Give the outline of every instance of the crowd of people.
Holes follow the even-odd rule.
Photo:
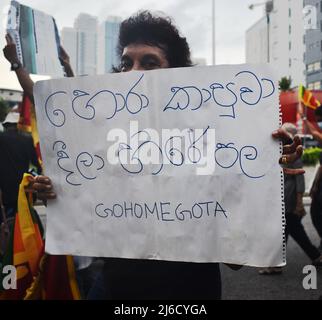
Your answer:
[[[98,273],[93,275],[91,267],[95,262],[91,257],[74,257],[78,271],[78,278],[84,299],[221,299],[221,279],[219,263],[194,263],[112,258],[102,259],[102,266]],[[115,66],[113,72],[128,72],[134,70],[149,70],[165,68],[188,67],[192,66],[189,46],[186,40],[180,33],[170,18],[153,14],[147,11],[141,11],[122,22],[119,35],[118,52],[121,62],[119,66]],[[286,234],[292,236],[299,244],[315,265],[322,265],[321,246],[317,248],[312,244],[304,230],[301,220],[305,213],[302,200],[304,191],[303,180],[303,171],[300,161],[302,150],[301,140],[295,135],[296,128],[287,126],[273,133],[273,138],[280,139],[284,142],[284,153],[280,160],[281,165],[289,164],[285,171],[286,217]],[[28,171],[29,162],[35,163],[39,174],[42,168],[35,162],[35,157],[31,149],[32,142],[16,133],[6,132],[0,134],[0,144],[1,154],[0,158],[1,182],[0,187],[3,194],[3,199],[6,215],[12,216],[16,210],[17,189],[23,173]],[[33,100],[33,82],[26,70],[19,61],[13,40],[7,35],[7,44],[3,50],[4,55],[11,65],[25,93]],[[311,213],[313,223],[322,240],[322,167],[321,165],[311,191],[312,200]],[[38,175],[31,182],[29,189],[37,194],[38,199],[49,201],[56,198],[55,189],[49,177]],[[68,54],[60,47],[60,59],[65,71],[66,76],[74,76],[70,64]],[[322,143],[322,132],[318,130],[310,122],[306,121],[307,128],[316,139]],[[271,268],[260,269],[261,274],[281,273],[281,269]],[[321,121],[322,117],[317,111],[317,121]],[[229,265],[233,269],[238,269],[242,266]],[[2,152],[7,147],[8,151]]]

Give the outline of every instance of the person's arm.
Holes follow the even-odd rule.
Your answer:
[[[59,54],[59,58],[62,65],[63,66],[67,77],[74,77],[74,73],[70,64],[70,60],[69,56],[62,46],[60,46]]]
[[[316,129],[316,128],[312,123],[307,120],[303,120],[304,123],[309,132],[313,137],[316,140],[322,143],[322,133]]]
[[[34,83],[29,74],[23,66],[19,60],[16,49],[16,46],[11,37],[8,33],[5,38],[6,38],[7,44],[4,48],[3,51],[5,58],[10,62],[11,66],[15,66],[15,71],[19,82],[24,91],[28,96],[32,102],[34,101],[33,94],[33,89]]]
[[[310,192],[310,197],[313,199],[317,194],[318,189],[320,181],[322,177],[322,165],[320,165],[317,172],[313,183]]]

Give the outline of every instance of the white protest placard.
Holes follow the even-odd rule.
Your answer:
[[[19,60],[29,73],[33,74],[46,75],[59,78],[59,77],[63,77],[63,69],[59,60],[59,50],[60,40],[56,24],[53,17],[43,12],[21,4],[17,1],[11,1],[10,8],[8,14],[7,27],[7,31],[11,36],[16,45],[16,48]]]
[[[278,90],[273,71],[266,65],[236,65],[228,66],[180,68],[63,79],[37,82],[34,89],[41,148],[46,173],[52,180],[58,199],[48,202],[47,217],[46,250],[50,253],[95,256],[201,262],[220,262],[259,266],[285,265],[283,198],[283,174],[278,162],[281,152],[281,144],[273,140],[271,134],[280,126]]]

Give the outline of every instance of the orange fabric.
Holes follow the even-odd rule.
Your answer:
[[[305,102],[303,103],[307,103],[309,100],[311,96],[311,93],[309,91],[305,90],[304,93],[303,98],[302,96],[302,100]]]

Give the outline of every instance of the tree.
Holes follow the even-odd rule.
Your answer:
[[[279,82],[279,89],[283,92],[287,91],[291,89],[291,82],[292,82],[291,78],[284,77],[283,76]]]
[[[0,122],[3,122],[5,118],[9,111],[9,106],[7,102],[0,97]]]

